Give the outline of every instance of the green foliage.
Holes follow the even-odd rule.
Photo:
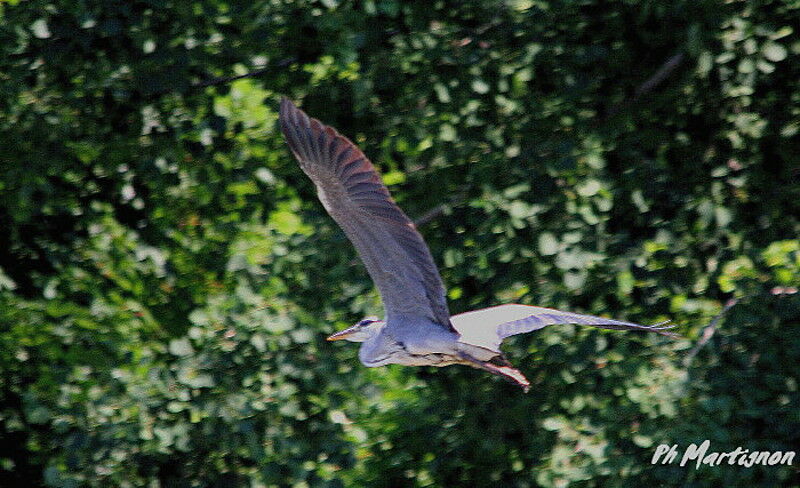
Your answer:
[[[700,468],[649,465],[655,445],[711,441],[715,449],[798,450],[799,413],[800,221],[800,62],[797,2],[462,1],[402,2],[391,0],[124,2],[0,1],[0,429],[0,486],[632,486],[789,486],[795,468]],[[670,318],[687,338],[675,340],[568,327],[549,329],[510,341],[507,352],[533,382],[530,395],[470,368],[363,368],[354,346],[325,343],[325,335],[379,309],[379,297],[343,235],[321,207],[276,130],[276,105],[282,94],[357,142],[378,165],[397,200],[413,217],[445,204],[445,214],[420,228],[442,270],[454,313],[506,302],[538,304],[650,323]],[[671,58],[677,63],[664,79],[657,75]],[[717,316],[731,298],[739,301],[722,318]]]

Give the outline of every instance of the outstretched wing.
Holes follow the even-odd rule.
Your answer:
[[[282,131],[291,150],[303,170],[315,184],[321,202],[353,244],[380,292],[387,314],[397,313],[421,315],[429,318],[447,329],[452,330],[443,284],[428,248],[412,222],[396,204],[373,166],[363,153],[348,139],[332,128],[307,115],[285,97],[281,102],[279,119]]]
[[[660,324],[648,326],[596,316],[566,312],[548,308],[515,304],[509,304],[463,313],[451,317],[452,324],[461,335],[461,341],[498,351],[501,341],[510,336],[530,332],[554,324],[571,324],[588,325],[599,328],[621,330],[634,330],[657,333],[668,336],[677,335],[665,330],[675,326],[664,326]]]

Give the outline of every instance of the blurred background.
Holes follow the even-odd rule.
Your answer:
[[[650,465],[656,445],[711,442],[711,450],[800,450],[800,293],[800,39],[800,7],[796,1],[607,1],[189,0],[181,2],[4,0],[0,8],[0,487],[200,487],[501,486],[505,487],[740,486],[798,486],[798,460],[790,467],[682,467]],[[530,393],[470,367],[364,369],[353,344],[325,343],[325,335],[381,310],[379,297],[349,242],[326,214],[276,129],[277,103],[283,95],[355,141],[375,163],[400,205],[418,221],[447,285],[453,313],[509,302],[537,304],[645,323],[672,319],[683,339],[565,326],[511,339],[505,351],[534,384]]]

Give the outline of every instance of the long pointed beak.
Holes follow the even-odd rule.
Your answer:
[[[335,333],[329,336],[325,339],[329,341],[334,341],[346,339],[349,336],[355,331],[355,327],[351,327]]]

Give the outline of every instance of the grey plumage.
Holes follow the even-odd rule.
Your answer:
[[[501,341],[509,336],[532,331],[553,324],[574,323],[609,329],[649,331],[667,335],[666,327],[650,326],[539,307],[511,304],[450,316],[443,284],[428,248],[412,222],[396,204],[369,160],[351,141],[332,128],[310,117],[285,98],[281,101],[279,121],[284,137],[302,169],[315,184],[320,201],[351,241],[379,290],[386,313],[386,320],[366,319],[345,330],[330,336],[330,340],[344,339],[363,343],[358,355],[362,363],[370,367],[392,364],[445,366],[452,364],[464,364],[483,369],[506,378],[527,390],[528,380],[504,358],[500,350]]]
[[[351,141],[333,129],[306,115],[285,98],[280,108],[280,125],[288,143],[304,172],[314,181],[322,204],[355,246],[370,275],[380,292],[388,313],[418,313],[426,316],[443,327],[451,331],[444,287],[429,250],[413,223],[395,203],[369,160]]]

